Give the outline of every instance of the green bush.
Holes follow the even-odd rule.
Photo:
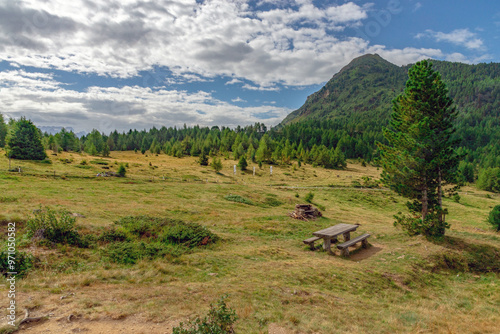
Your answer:
[[[312,202],[314,198],[314,193],[310,192],[307,195],[306,193],[305,200],[308,203],[312,203]]]
[[[401,215],[396,215],[393,217],[397,220],[393,223],[395,227],[400,227],[404,230],[411,236],[419,235],[423,235],[427,237],[440,237],[444,235],[446,229],[451,226],[446,222],[439,222],[437,215],[437,213],[429,213],[426,217],[424,223],[420,217],[415,217],[399,214]]]
[[[108,230],[98,237],[98,241],[105,242],[119,242],[128,241],[129,237],[127,236],[126,232],[112,228],[111,230]]]
[[[133,264],[142,259],[153,259],[159,257],[165,258],[169,256],[174,257],[180,256],[188,251],[188,249],[173,245],[160,242],[154,242],[148,243],[141,241],[139,242],[120,242],[110,243],[104,251],[104,255],[112,262],[123,264]]]
[[[173,334],[227,334],[234,333],[232,326],[237,319],[236,312],[227,306],[225,302],[226,296],[224,296],[219,299],[215,305],[211,303],[208,315],[202,318],[198,317],[185,324],[181,322],[178,327],[173,328]]]
[[[115,223],[120,225],[125,231],[136,237],[158,239],[164,242],[174,244],[182,244],[183,246],[192,247],[202,244],[208,244],[218,240],[218,236],[211,232],[205,227],[196,223],[188,223],[176,219],[142,216],[128,216],[121,219]]]
[[[254,205],[254,203],[250,200],[239,195],[236,195],[230,194],[224,197],[226,200],[240,203],[250,205]]]
[[[165,227],[161,237],[162,241],[176,244],[180,244],[187,247],[194,247],[200,245],[205,245],[217,241],[218,237],[210,231],[205,227],[195,223],[187,223],[179,221],[171,225]]]
[[[48,207],[42,208],[34,211],[34,215],[26,222],[26,233],[29,238],[37,237],[41,241],[45,239],[53,243],[60,243],[74,245],[81,247],[88,247],[86,240],[81,238],[80,234],[76,231],[75,226],[76,218],[71,216],[66,210],[56,211]]]
[[[126,175],[126,169],[124,165],[122,164],[121,163],[118,169],[117,174],[120,177],[125,177]]]
[[[490,213],[488,218],[488,222],[495,228],[497,232],[500,231],[500,205],[498,205],[494,207]]]
[[[105,160],[99,159],[94,159],[96,160],[91,160],[90,163],[92,164],[105,165],[109,165],[109,162]]]
[[[275,198],[271,197],[267,197],[263,202],[263,206],[272,207],[276,207],[280,206],[284,203]]]
[[[11,254],[11,260],[14,259],[14,268],[9,268],[9,255],[7,250],[0,252],[0,272],[3,276],[7,277],[7,272],[17,272],[16,277],[25,277],[30,270],[31,270],[34,265],[35,259],[31,254],[20,252],[16,250],[13,256]]]

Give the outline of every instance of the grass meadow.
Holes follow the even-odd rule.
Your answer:
[[[38,262],[26,278],[17,281],[18,318],[23,318],[25,308],[38,315],[51,314],[51,319],[23,327],[20,331],[63,333],[79,328],[91,333],[105,332],[114,333],[124,326],[136,333],[168,333],[172,326],[190,317],[206,314],[210,303],[227,293],[227,304],[237,312],[236,333],[433,333],[500,333],[500,237],[486,221],[489,211],[500,202],[500,196],[468,186],[461,188],[459,203],[447,197],[445,202],[451,227],[443,240],[430,241],[421,236],[410,237],[393,226],[393,215],[405,209],[405,199],[384,188],[356,188],[351,186],[353,180],[363,184],[363,176],[378,180],[380,169],[351,162],[345,171],[329,170],[308,165],[273,166],[272,176],[267,165],[233,173],[234,160],[224,160],[222,173],[198,165],[195,158],[179,158],[130,152],[112,152],[108,159],[73,153],[49,154],[52,164],[12,160],[12,166],[21,166],[22,173],[7,172],[9,163],[0,150],[0,209],[2,240],[6,239],[7,221],[17,221],[18,250],[36,255]],[[66,210],[85,216],[76,218],[81,234],[98,234],[108,229],[121,217],[141,215],[172,218],[203,225],[221,238],[214,244],[199,247],[178,256],[141,260],[134,264],[113,263],[101,255],[100,248],[79,248],[66,245],[40,246],[23,237],[24,223],[39,206]],[[329,255],[321,250],[312,251],[301,242],[313,232],[338,223],[361,224],[355,234],[370,233],[370,248],[352,251],[349,259]],[[287,215],[310,192],[314,193],[313,204],[325,208],[322,218],[312,221],[294,220]],[[119,164],[128,164],[126,177],[95,177],[100,172],[117,171]],[[247,200],[247,204],[228,200],[228,195],[237,195]],[[7,299],[5,291],[1,311],[6,314]]]

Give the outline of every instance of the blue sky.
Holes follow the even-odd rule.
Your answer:
[[[369,53],[377,53],[394,64],[403,65],[427,58],[473,63],[500,61],[500,3],[496,1],[439,0],[324,1],[304,0],[204,0],[123,1],[67,0],[0,0],[0,112],[9,117],[27,116],[40,126],[68,126],[78,131],[89,131],[95,128],[105,132],[166,126],[195,125],[209,126],[216,125],[234,126],[263,122],[268,125],[276,125],[289,113],[301,106],[307,98],[354,58]]]

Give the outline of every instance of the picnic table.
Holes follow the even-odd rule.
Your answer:
[[[342,223],[327,228],[322,230],[318,231],[312,233],[315,237],[322,238],[324,243],[323,244],[323,249],[327,251],[331,254],[334,254],[331,250],[331,243],[337,243],[337,237],[342,234],[345,242],[350,241],[350,233],[356,230],[360,226],[356,224],[346,224]]]

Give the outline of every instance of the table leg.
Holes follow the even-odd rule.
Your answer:
[[[331,247],[331,239],[329,238],[324,238],[324,243],[323,247],[325,251],[326,250],[329,254],[332,254]]]
[[[343,234],[344,240],[344,242],[347,241],[351,240],[350,239],[350,232],[347,232]]]

